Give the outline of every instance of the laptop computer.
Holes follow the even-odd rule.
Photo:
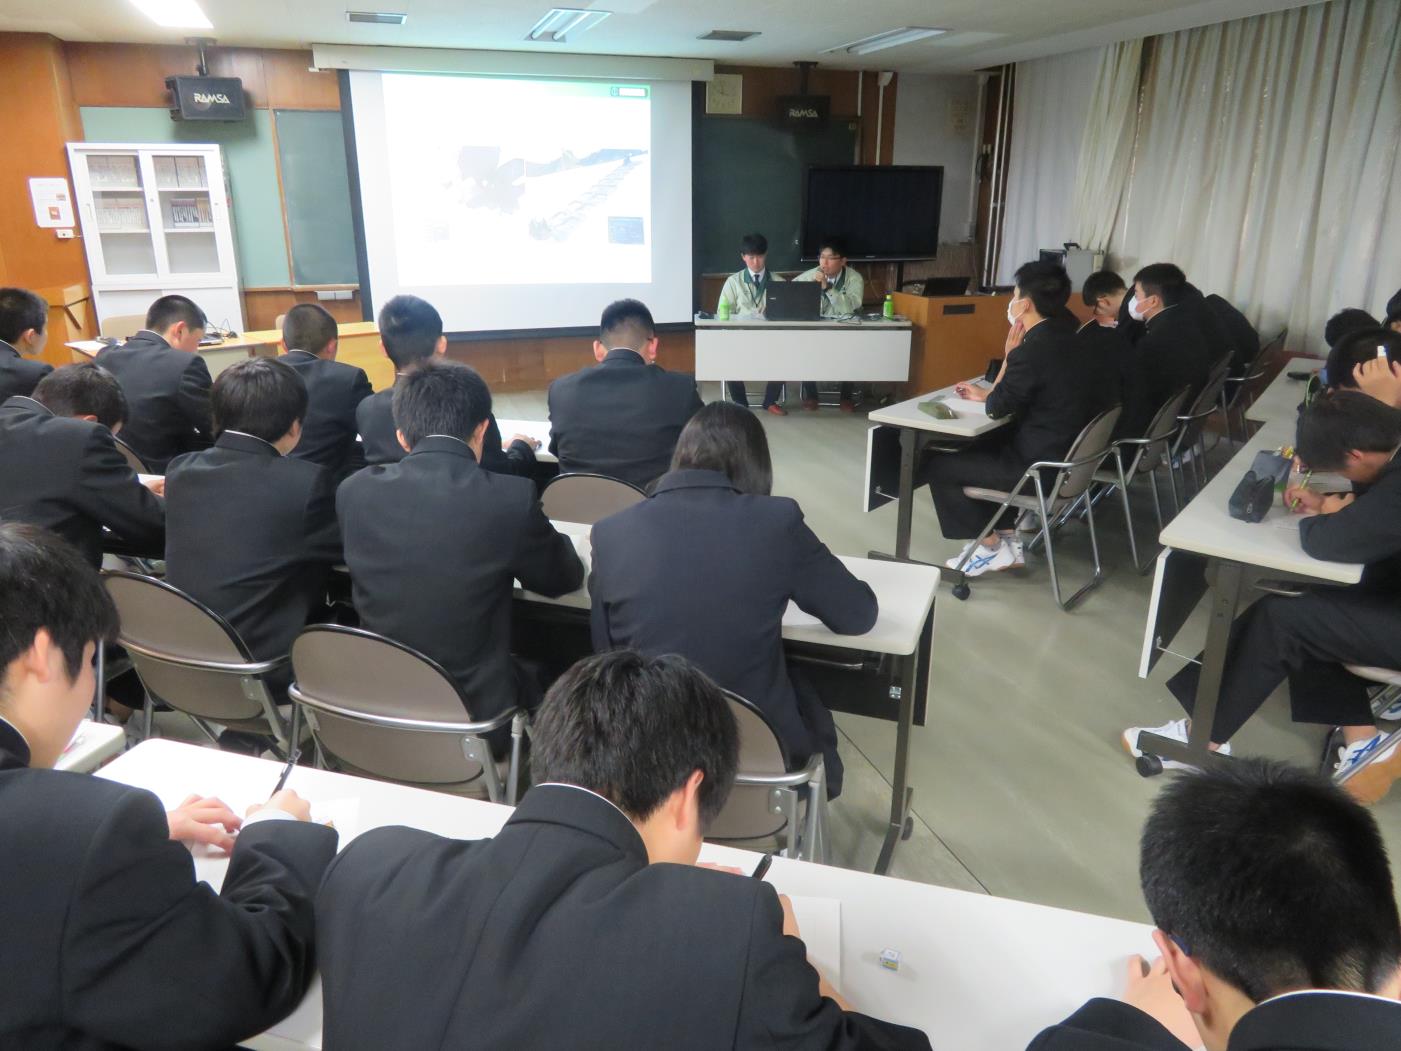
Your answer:
[[[958,277],[931,277],[926,280],[923,295],[927,297],[950,296],[961,296],[967,294],[967,290],[971,280],[971,276],[960,276]]]
[[[773,282],[768,286],[765,315],[769,321],[816,321],[820,319],[821,289],[817,282],[809,281],[795,282]]]

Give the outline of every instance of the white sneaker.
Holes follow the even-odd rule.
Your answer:
[[[1010,544],[1012,548],[1014,557],[1013,567],[1025,567],[1024,546],[1023,541],[1017,536],[1006,537],[1004,542]]]
[[[1184,744],[1188,743],[1188,719],[1180,718],[1156,727],[1132,727],[1125,730],[1122,735],[1122,743],[1130,755],[1136,759],[1144,754],[1138,746],[1139,735],[1146,732]],[[1190,765],[1176,760],[1162,759],[1163,769],[1190,769]],[[1229,742],[1220,747],[1219,752],[1224,755],[1231,755],[1231,747]]]
[[[1339,759],[1333,777],[1336,782],[1348,777],[1342,786],[1352,797],[1365,804],[1375,803],[1385,796],[1393,783],[1401,774],[1401,749],[1395,741],[1382,751],[1381,746],[1385,735],[1380,734],[1368,740],[1339,748]]]
[[[1016,566],[1017,558],[1013,544],[1004,539],[994,549],[979,544],[979,550],[975,551],[964,566],[962,571],[965,577],[970,578],[977,577],[989,572],[1001,571]]]
[[[1389,705],[1376,714],[1376,718],[1383,721],[1401,721],[1401,695],[1399,695]]]
[[[980,543],[977,539],[966,544],[962,549],[959,554],[945,561],[945,566],[951,569],[956,569],[959,565]]]

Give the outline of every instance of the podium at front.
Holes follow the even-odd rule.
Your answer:
[[[1006,309],[1011,297],[1007,294],[928,297],[898,292],[894,294],[895,313],[908,317],[913,326],[909,380],[905,397],[912,397],[984,374],[990,359],[1002,357],[1008,328]]]

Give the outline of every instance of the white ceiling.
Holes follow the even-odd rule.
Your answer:
[[[598,0],[580,5],[571,0],[199,0],[220,44],[273,47],[303,47],[315,43],[395,45],[686,57],[749,65],[777,65],[808,58],[833,67],[895,70],[902,72],[958,72],[1305,5],[1303,0],[817,0]],[[0,0],[0,30],[46,32],[66,40],[121,42],[178,43],[195,31],[160,28],[127,0]],[[614,15],[567,45],[529,44],[526,31],[553,3],[613,10]],[[948,28],[948,34],[866,56],[820,55],[821,50],[904,25]],[[406,12],[409,18],[402,28],[347,23],[347,9]],[[704,42],[695,38],[716,28],[760,31],[760,35],[742,43]]]

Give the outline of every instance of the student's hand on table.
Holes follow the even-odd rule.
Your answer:
[[[507,441],[503,443],[503,448],[509,448],[511,444],[516,441],[520,441],[524,442],[534,450],[538,450],[542,444],[540,440],[529,435],[519,433],[514,435]]]
[[[1320,513],[1325,514],[1332,514],[1351,504],[1355,498],[1355,494],[1351,493],[1344,494],[1330,494],[1322,497]]]
[[[246,817],[264,810],[280,810],[300,821],[309,821],[311,817],[310,803],[299,796],[294,790],[284,789],[274,794],[265,804],[256,804],[249,808]]]
[[[980,403],[986,401],[990,393],[989,389],[976,384],[957,384],[954,389],[958,397],[966,400]]]
[[[1019,320],[1012,325],[1007,336],[1004,347],[1004,352],[1009,352],[1020,345],[1025,334],[1025,328],[1022,322]]]
[[[712,862],[697,862],[695,866],[706,869],[741,876],[746,875],[739,867],[719,864]]]
[[[175,841],[191,845],[202,843],[227,851],[232,849],[234,842],[234,833],[242,826],[242,820],[225,804],[216,798],[190,795],[175,809],[167,813],[170,838]]]
[[[1293,513],[1309,515],[1317,514],[1321,512],[1325,496],[1304,486],[1292,486],[1286,488],[1284,495],[1285,504]]]
[[[1377,357],[1354,366],[1353,376],[1359,389],[1374,398],[1395,407],[1401,407],[1401,364],[1390,362],[1386,357]]]
[[[1164,961],[1161,957],[1149,966],[1142,956],[1134,955],[1128,960],[1128,980],[1123,1000],[1156,1020],[1190,1048],[1201,1047],[1201,1037],[1182,998],[1174,987]]]
[[[143,479],[142,484],[155,495],[161,497],[165,497],[165,488],[166,480],[164,476],[153,476]]]

